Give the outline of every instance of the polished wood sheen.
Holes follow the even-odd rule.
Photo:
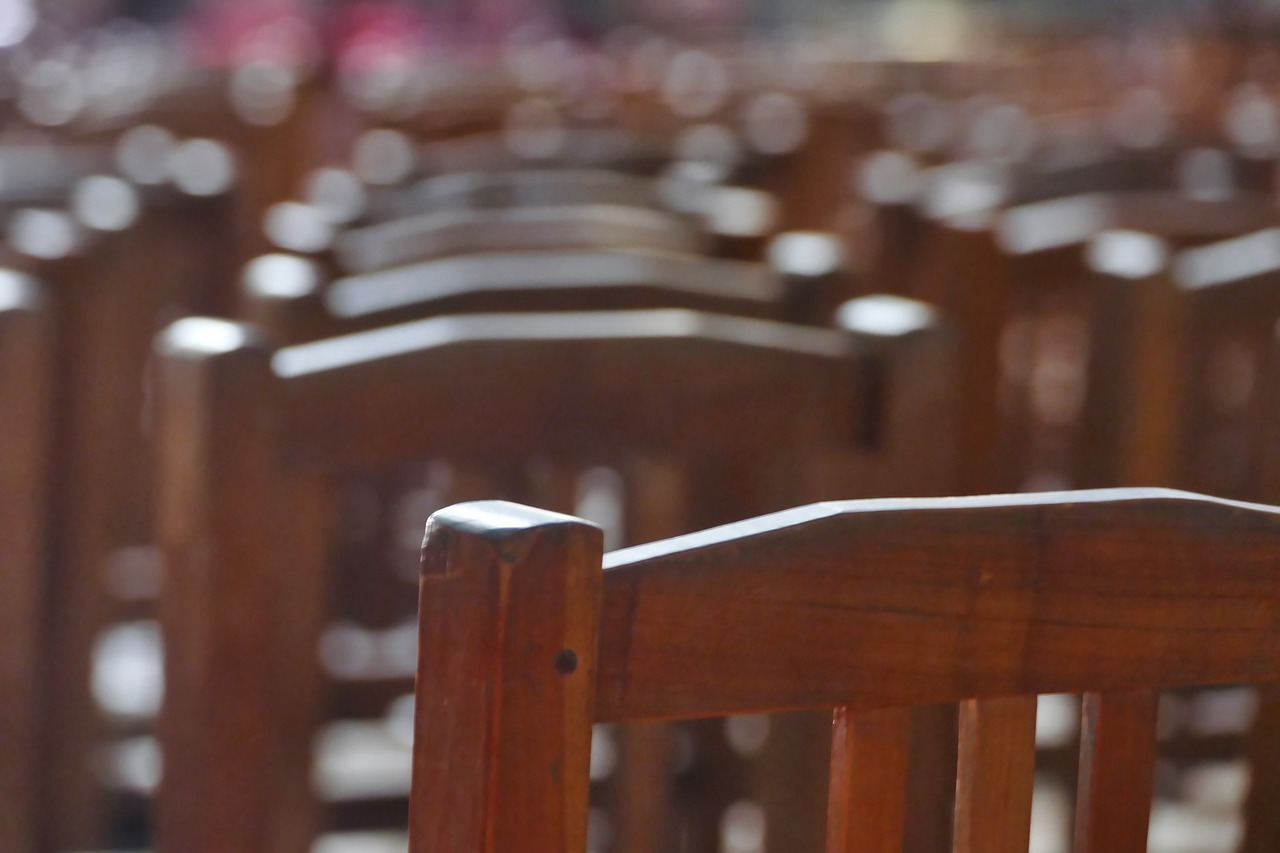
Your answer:
[[[599,608],[582,608],[580,602],[598,601],[601,576],[597,566],[602,541],[600,531],[568,517],[501,504],[469,503],[477,535],[445,529],[424,550],[421,622],[425,638],[419,659],[419,680],[467,685],[462,691],[423,692],[415,708],[415,739],[426,747],[414,753],[414,776],[424,781],[413,791],[413,809],[434,816],[420,826],[411,843],[413,853],[438,851],[581,850],[586,844],[588,776]],[[532,729],[540,733],[534,740],[523,735]],[[530,600],[539,602],[536,608],[520,606]]]
[[[1020,853],[1028,848],[1030,838],[1031,803],[1034,779],[1034,761],[1036,696],[1017,696],[988,699],[969,699],[961,702],[953,853]]]
[[[1156,727],[1157,693],[1151,689],[1123,693],[1087,693],[1084,698],[1081,755],[1080,784],[1077,794],[1075,853],[1141,853],[1146,850],[1156,755]]]
[[[819,504],[604,555],[601,597],[585,592],[575,604],[581,619],[599,619],[595,718],[628,720],[750,713],[791,708],[836,707],[831,789],[833,811],[827,849],[840,851],[864,820],[880,827],[866,849],[892,849],[899,829],[897,797],[853,782],[860,747],[881,758],[885,785],[902,785],[904,709],[922,703],[961,702],[955,851],[1025,851],[1029,829],[1037,693],[1087,692],[1085,794],[1079,806],[1083,849],[1131,849],[1149,785],[1150,750],[1143,743],[1152,723],[1152,691],[1184,685],[1271,681],[1280,669],[1280,645],[1274,630],[1280,607],[1274,576],[1280,545],[1280,509],[1155,489]],[[422,597],[424,613],[441,614],[433,586],[443,542],[451,555],[477,554],[448,564],[456,578],[483,570],[495,540],[512,522],[485,519],[531,518],[525,509],[487,504],[457,506],[434,514],[429,527]],[[519,849],[561,853],[565,828],[529,828],[528,815],[548,812],[565,794],[556,786],[514,787],[533,801],[505,798],[485,833],[492,839],[521,827],[539,844]],[[446,631],[458,641],[457,656],[512,642],[510,632],[527,619],[513,595],[501,624],[482,637],[466,634],[469,619],[456,609],[421,633],[425,655]],[[485,768],[470,775],[470,785],[493,774],[532,772],[521,751],[505,762],[493,751],[477,750],[450,760]],[[422,669],[418,687],[421,696],[463,695],[474,678]],[[411,816],[415,850],[427,850],[426,832],[452,816],[420,796]],[[417,745],[415,787],[437,784],[424,770],[441,754],[424,740]],[[1099,801],[1111,785],[1136,785],[1120,804]],[[562,707],[562,694],[554,691],[533,718]],[[505,686],[526,701],[530,683],[522,676]],[[520,735],[531,747],[546,735],[533,724]],[[522,603],[533,614],[548,605],[541,594]],[[1104,830],[1095,823],[1113,812],[1122,825]],[[573,621],[560,607],[552,606],[550,622]]]
[[[52,420],[53,328],[46,292],[34,281],[7,271],[0,272],[0,411],[4,422],[0,432],[0,623],[5,637],[0,645],[0,849],[17,853],[33,853],[37,850],[38,754],[41,689],[41,613],[48,567],[49,503],[52,482],[49,449]]]
[[[901,853],[905,833],[906,803],[910,739],[910,713],[904,709],[891,709],[858,715],[843,707],[837,707],[834,714],[826,851],[830,853]]]
[[[336,571],[329,503],[345,477],[399,464],[441,461],[488,477],[480,496],[507,477],[554,505],[572,507],[573,472],[600,465],[614,466],[626,482],[626,535],[635,543],[746,516],[809,495],[807,483],[775,466],[793,459],[796,472],[811,454],[894,457],[905,472],[920,463],[912,442],[875,442],[869,425],[902,423],[901,408],[917,404],[922,392],[889,393],[899,356],[934,364],[930,382],[946,376],[946,331],[930,322],[900,336],[818,328],[677,310],[442,317],[271,350],[247,326],[199,317],[176,322],[159,339],[156,377],[160,531],[168,569],[161,610],[169,671],[162,734],[167,765],[180,768],[160,785],[161,843],[191,851],[220,837],[213,827],[237,814],[235,834],[241,850],[295,853],[306,846],[308,749],[325,711],[314,663],[323,625],[346,587]],[[628,798],[613,815],[629,838],[662,837],[662,813],[676,806],[664,787]],[[668,736],[659,725],[623,742],[622,759],[641,754],[661,778],[669,765]],[[251,765],[262,770],[249,785],[238,781]],[[655,383],[663,390],[662,406],[650,398]],[[821,792],[808,809],[820,820]],[[941,416],[927,428],[952,423]]]
[[[598,711],[602,718],[692,716],[842,705],[870,708],[1008,695],[1259,681],[1277,675],[1277,640],[1271,633],[1274,555],[1268,547],[1275,513],[1232,502],[1188,499],[1175,492],[1102,490],[1045,495],[821,504],[609,555],[605,595]],[[689,601],[716,601],[716,608],[690,607]]]

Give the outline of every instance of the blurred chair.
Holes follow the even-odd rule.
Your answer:
[[[322,262],[284,254],[265,255],[248,264],[241,279],[243,314],[275,342],[293,343],[357,331],[430,315],[537,311],[598,310],[669,307],[816,324],[829,324],[838,302],[851,290],[833,239],[822,235],[785,235],[775,242],[772,264],[704,258],[697,255],[618,246],[597,249],[485,252],[415,263],[326,281]]]
[[[39,772],[43,793],[38,805],[43,835],[51,847],[71,850],[101,843],[108,810],[98,750],[108,734],[130,724],[96,705],[91,672],[95,646],[107,625],[146,614],[147,604],[134,593],[121,594],[121,578],[145,576],[154,593],[155,577],[147,560],[152,533],[147,439],[144,434],[148,341],[168,320],[192,311],[225,311],[227,243],[219,239],[218,223],[226,223],[225,194],[193,197],[173,187],[141,188],[102,174],[72,179],[63,189],[64,202],[55,208],[18,205],[10,211],[5,251],[12,265],[44,284],[46,309],[57,338],[47,390],[55,401],[56,416],[45,422],[53,452],[48,459],[54,531],[42,583],[44,608],[41,727],[44,731]]]
[[[248,327],[201,318],[181,320],[160,337],[157,431],[161,539],[168,569],[162,609],[166,656],[166,694],[160,739],[166,770],[159,801],[160,845],[191,850],[204,839],[224,844],[230,826],[246,850],[301,850],[309,843],[319,819],[309,789],[314,732],[327,712],[314,662],[325,624],[338,613],[379,585],[372,556],[354,562],[358,575],[334,574],[333,489],[353,473],[434,460],[451,464],[454,492],[527,496],[569,510],[581,471],[607,465],[622,475],[623,536],[633,542],[749,515],[815,488],[803,472],[831,468],[841,456],[867,458],[860,470],[895,469],[927,493],[950,488],[949,337],[930,315],[881,305],[875,319],[852,318],[849,333],[680,311],[468,316],[435,318],[269,351],[255,344]],[[667,831],[667,795],[617,802],[620,837],[638,851]],[[670,760],[656,746],[621,770],[665,787]],[[714,847],[720,813],[687,818],[698,850]],[[647,777],[635,766],[640,757],[658,766]]]
[[[45,650],[41,641],[49,540],[54,533],[50,503],[54,486],[50,462],[54,397],[55,328],[46,293],[36,281],[7,270],[0,272],[0,405],[5,423],[0,448],[0,625],[4,625],[4,640],[0,652],[0,847],[19,853],[34,853],[37,849],[39,798],[47,794],[40,786],[40,719],[45,681],[41,676]]]

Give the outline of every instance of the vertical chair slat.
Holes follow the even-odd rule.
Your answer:
[[[957,788],[953,853],[1025,853],[1029,843],[1031,801],[1034,781],[1034,756],[1036,696],[1018,696],[1004,698],[964,701],[960,710]]]
[[[834,717],[828,810],[827,853],[901,853],[904,837],[911,720],[910,709],[896,709],[860,714],[841,706],[835,710]]]
[[[1155,691],[1146,690],[1121,693],[1086,693],[1084,697],[1079,784],[1077,795],[1075,839],[1075,853],[1143,853],[1147,848],[1154,773],[1157,696]]]
[[[571,518],[497,502],[483,502],[435,514],[423,550],[410,849],[415,853],[451,851],[554,853],[585,849],[590,746],[594,707],[596,639],[599,619],[602,543],[599,529]]]
[[[0,849],[22,853],[37,850],[35,811],[38,802],[37,747],[40,693],[40,618],[47,559],[45,540],[48,530],[49,445],[53,335],[48,307],[35,282],[6,272],[0,279],[0,446],[0,624],[5,632],[0,647]]]
[[[1259,706],[1253,724],[1248,747],[1250,771],[1250,785],[1244,809],[1246,831],[1240,853],[1268,853],[1275,849],[1275,840],[1280,837],[1280,777],[1280,685],[1270,684],[1259,687]]]
[[[674,724],[666,721],[631,722],[620,729],[620,773],[616,783],[618,834],[617,850],[621,853],[650,853],[667,848],[671,810],[671,775],[674,763]]]
[[[620,729],[621,772],[616,782],[618,833],[617,853],[650,853],[668,848],[673,840],[668,836],[672,823],[672,780],[675,756],[675,724],[665,721],[631,723]],[[625,484],[622,537],[629,543],[649,542],[684,532],[688,502],[687,481],[679,467],[664,459],[649,457],[629,459],[622,469]]]

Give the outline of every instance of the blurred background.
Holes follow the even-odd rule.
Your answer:
[[[0,850],[15,853],[90,851],[389,853],[406,849],[418,552],[428,513],[455,500],[506,497],[584,515],[602,525],[612,548],[822,499],[1154,485],[1280,504],[1276,338],[1280,309],[1280,3],[1269,0],[422,0],[0,0],[0,636]],[[786,853],[821,849],[827,717],[743,717],[666,729],[598,726],[592,753],[592,853]],[[1150,849],[1156,853],[1280,851],[1280,811],[1258,805],[1277,782],[1249,774],[1250,749],[1280,749],[1277,711],[1249,690],[1223,688],[1162,696]],[[1068,851],[1079,732],[1078,696],[1041,699],[1032,841],[1035,853]],[[948,851],[955,720],[943,708],[922,732],[921,813],[911,818],[910,853]]]

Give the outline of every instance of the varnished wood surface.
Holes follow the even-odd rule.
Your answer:
[[[745,446],[764,447],[768,435],[777,449],[854,438],[848,389],[856,387],[854,337],[840,333],[746,319],[672,310],[540,315],[482,315],[436,318],[277,350],[272,367],[282,379],[284,418],[298,453],[340,465],[402,456],[408,447],[441,447],[443,442],[469,452],[520,458],[533,453],[571,453],[583,458],[598,452],[576,424],[582,411],[609,425],[595,440],[672,449],[677,442],[684,454],[736,452]],[[505,426],[502,442],[494,442],[477,426],[488,422],[479,409],[489,409],[501,399]],[[643,390],[656,374],[668,377],[662,406],[652,405]],[[765,409],[756,405],[753,389],[765,389],[790,403]],[[693,359],[707,365],[702,371],[684,369]],[[709,413],[690,423],[687,413],[693,409]],[[751,432],[728,428],[749,421]],[[796,410],[813,412],[812,418],[795,417]]]
[[[910,726],[903,707],[922,702],[961,701],[954,850],[1021,850],[1028,846],[1037,694],[1077,689],[1093,694],[1086,725],[1079,849],[1141,849],[1149,799],[1156,689],[1185,684],[1274,679],[1280,652],[1271,636],[1276,604],[1274,576],[1280,509],[1156,489],[818,505],[605,555],[602,598],[590,592],[576,604],[583,620],[600,616],[595,716],[603,720],[750,712],[825,704],[837,706],[828,853],[846,850],[859,833],[868,833],[866,849],[898,849]],[[445,542],[485,543],[483,556],[457,562],[458,578],[483,566],[508,529],[531,520],[522,508],[491,504],[448,507],[431,520],[422,601],[431,610]],[[543,785],[493,818],[493,826],[561,801],[563,793]],[[412,811],[412,833],[421,841],[426,827],[449,817],[421,798]],[[521,756],[502,758],[491,752],[487,772],[532,772]],[[580,565],[582,549],[571,547],[556,565]],[[429,628],[422,634],[425,652],[439,644]],[[881,775],[853,773],[871,759]],[[483,789],[479,776],[467,781],[473,795]],[[419,771],[416,786],[437,776]],[[945,602],[931,591],[951,587]],[[544,532],[567,524],[557,518]]]
[[[4,424],[0,431],[0,625],[4,625],[4,640],[0,647],[0,848],[18,853],[34,853],[37,849],[37,804],[39,795],[39,734],[42,681],[41,612],[48,569],[47,538],[50,534],[51,463],[49,448],[53,418],[54,328],[47,294],[37,282],[7,270],[0,272],[0,403]]]
[[[308,548],[280,550],[290,538],[265,532],[289,521],[318,535],[329,528],[310,489],[326,491],[344,475],[389,462],[423,459],[459,460],[490,473],[490,487],[532,459],[621,466],[630,484],[628,535],[652,537],[748,514],[771,497],[757,468],[783,454],[799,454],[812,446],[879,453],[862,428],[863,410],[881,405],[880,395],[863,396],[860,364],[866,358],[894,362],[893,335],[815,329],[683,311],[650,311],[531,316],[497,315],[439,318],[269,352],[256,344],[245,325],[191,318],[172,326],[160,341],[160,494],[169,583],[164,595],[166,643],[174,646],[170,707],[200,706],[189,714],[166,710],[165,749],[184,766],[224,766],[194,787],[185,774],[168,777],[160,798],[166,837],[192,846],[211,815],[206,799],[249,810],[245,825],[273,825],[283,797],[304,788],[282,784],[260,798],[222,787],[261,747],[236,741],[231,729],[243,714],[272,714],[270,771],[278,778],[296,778],[311,730],[302,720],[321,712],[303,671],[284,663],[286,649],[301,656],[329,611],[317,589],[332,588],[324,544],[294,536]],[[266,679],[266,698],[222,715],[203,705],[223,666],[239,680],[265,679],[261,641],[279,650],[283,678]],[[224,727],[225,748],[214,755],[208,738],[186,719]],[[676,471],[698,483],[697,500],[681,497]],[[919,336],[946,335],[927,324],[907,335],[913,352]],[[273,590],[282,576],[302,585],[263,596],[243,590]],[[638,828],[660,832],[652,812],[631,821]],[[655,407],[646,391],[659,383],[665,404]],[[208,656],[208,668],[182,663],[191,655]],[[255,661],[238,670],[231,662],[250,653]],[[546,480],[548,496],[566,491],[551,478]],[[233,453],[254,453],[255,462],[236,462]],[[918,352],[947,353],[922,341]],[[261,833],[244,844],[267,845]],[[221,557],[205,557],[214,541]],[[249,577],[238,589],[229,578]]]
[[[687,537],[612,553],[607,560],[598,709],[602,719],[740,713],[771,709],[848,705],[865,708],[1033,693],[1072,692],[1267,680],[1276,674],[1271,573],[1275,558],[1269,544],[1280,518],[1272,509],[1155,490],[1100,491],[1057,494],[817,505]],[[715,609],[690,605],[715,600]]]
[[[1087,693],[1084,698],[1080,780],[1077,796],[1074,848],[1077,853],[1146,851],[1156,760],[1157,693],[1152,689],[1124,693]]]
[[[425,747],[415,752],[413,810],[426,818],[417,824],[409,848],[416,853],[445,850],[547,853],[586,849],[587,800],[598,608],[581,608],[581,602],[599,602],[601,531],[571,518],[499,504],[473,503],[465,510],[474,517],[436,533],[423,557],[422,623],[425,633],[418,666],[422,692],[415,709],[415,740]],[[521,606],[527,599],[539,602],[535,608]]]
[[[1020,853],[1029,846],[1034,772],[1036,698],[1033,694],[985,699],[967,699],[960,704],[954,839],[953,853]]]
[[[1280,813],[1274,805],[1280,795],[1280,690],[1274,682],[1260,688],[1259,703],[1248,744],[1248,756],[1250,763],[1250,785],[1245,805],[1246,823],[1240,850],[1244,853],[1263,853],[1272,847],[1274,839],[1280,837]]]
[[[1272,577],[1280,535],[1280,509],[1163,490],[1102,490],[995,497],[854,502],[809,507],[605,555],[600,596],[586,591],[576,603],[579,619],[599,619],[596,719],[656,718],[836,705],[828,852],[843,851],[864,831],[868,849],[898,849],[909,728],[904,706],[937,701],[961,701],[955,851],[1025,851],[1029,833],[1037,693],[1090,692],[1079,849],[1141,849],[1152,767],[1153,690],[1186,684],[1273,680],[1280,658],[1273,631],[1277,604]],[[434,514],[428,533],[421,603],[433,615],[450,599],[432,592],[441,571],[460,580],[490,564],[502,538],[538,520],[524,508],[491,503],[452,507]],[[556,819],[564,792],[544,785],[503,804],[490,828],[541,811],[560,823],[538,829],[558,842],[576,818]],[[467,754],[486,769],[470,778],[470,796],[483,796],[487,774],[529,772],[525,751],[503,758],[477,744]],[[450,814],[424,797],[415,800],[410,831],[420,846]],[[459,640],[457,655],[476,653],[509,636],[498,629]],[[415,786],[431,785],[438,774],[422,772],[444,752],[419,742]],[[441,616],[422,634],[425,652],[444,631],[462,631],[466,618]],[[431,689],[462,691],[471,679],[461,676]],[[557,517],[533,529],[546,535],[569,524]],[[563,713],[558,695],[532,714]],[[565,622],[559,604],[539,632]],[[523,681],[506,685],[510,696],[529,695]],[[533,727],[510,735],[530,741],[541,738]],[[535,613],[548,599],[534,595],[524,604]],[[513,595],[505,604],[514,613],[522,604]],[[458,541],[478,550],[467,560]],[[561,569],[581,564],[576,552]]]
[[[305,761],[289,779],[276,758],[287,738],[277,717],[272,621],[251,618],[245,602],[269,602],[277,595],[269,555],[279,552],[278,510],[270,488],[242,489],[251,472],[274,484],[279,424],[268,407],[270,375],[264,352],[245,348],[217,357],[181,349],[178,340],[170,344],[174,358],[162,360],[157,385],[163,400],[158,423],[159,535],[171,576],[162,590],[161,615],[165,639],[166,699],[159,725],[168,783],[161,785],[157,805],[157,836],[160,849],[192,849],[262,851],[275,849],[305,851],[309,835],[277,848],[279,800],[293,786],[306,785],[309,775]],[[218,478],[200,478],[203,470],[220,470]],[[295,707],[308,707],[295,696]]]
[[[99,782],[87,768],[106,726],[91,694],[91,659],[98,634],[114,613],[103,585],[104,572],[117,548],[150,543],[153,532],[148,438],[143,433],[146,367],[151,336],[174,314],[225,307],[218,294],[224,284],[226,244],[218,239],[220,199],[172,199],[160,210],[144,210],[126,231],[86,235],[70,254],[52,259],[26,258],[27,267],[48,286],[59,337],[55,383],[59,415],[55,436],[58,472],[54,508],[60,533],[52,540],[46,643],[49,701],[44,717],[47,791],[41,802],[43,833],[53,849],[85,848],[99,839],[106,811]]]
[[[905,832],[907,783],[910,755],[910,712],[904,709],[893,709],[863,714],[852,713],[846,708],[836,708],[834,714],[826,847],[827,853],[901,853]]]

